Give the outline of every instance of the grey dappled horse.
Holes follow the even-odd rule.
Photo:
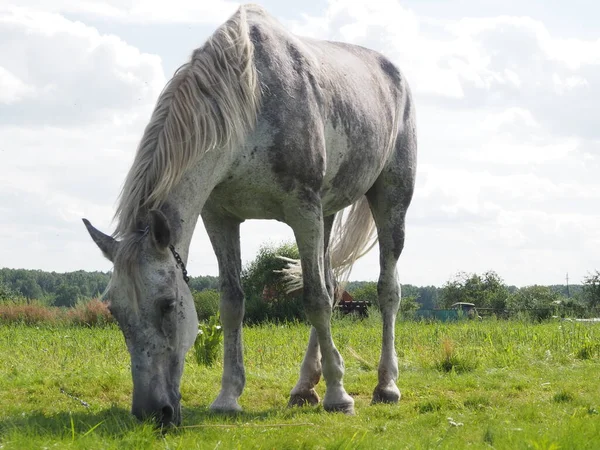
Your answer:
[[[320,400],[314,388],[322,374],[327,385],[323,402],[325,410],[354,413],[354,401],[343,388],[344,363],[332,339],[330,325],[335,272],[344,274],[369,246],[375,225],[380,252],[379,301],[383,318],[383,344],[373,402],[397,402],[401,396],[396,384],[398,372],[394,341],[394,326],[401,293],[396,278],[396,265],[404,245],[405,217],[413,192],[416,168],[415,110],[407,82],[395,65],[378,53],[358,46],[296,37],[258,6],[241,6],[176,73],[161,93],[123,187],[116,214],[117,226],[113,236],[104,235],[83,219],[91,236],[107,258],[114,263],[114,271],[105,295],[124,335],[130,353],[133,382],[132,413],[140,418],[155,417],[161,425],[180,424],[180,387],[185,355],[192,345],[199,330],[192,297],[186,282],[184,269],[197,220],[200,214],[218,259],[221,294],[220,312],[224,333],[224,367],[221,389],[210,408],[217,411],[238,411],[245,380],[242,347],[243,290],[240,281],[240,224],[247,219],[274,219],[288,224],[293,230],[300,253],[303,299],[312,330],[297,384],[291,391],[290,405],[315,404]],[[349,212],[342,218],[337,213],[350,205]]]

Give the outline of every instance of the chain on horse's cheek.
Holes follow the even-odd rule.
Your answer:
[[[183,278],[187,285],[188,283],[189,285],[189,277],[184,263],[181,258],[181,257],[172,244],[169,247],[176,261],[178,267],[182,269]]]

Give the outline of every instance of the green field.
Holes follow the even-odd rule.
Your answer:
[[[49,448],[161,448],[174,449],[203,448],[261,448],[265,449],[320,448],[395,448],[600,449],[600,324],[553,322],[538,324],[498,321],[421,324],[412,322],[399,322],[396,343],[400,364],[399,386],[403,396],[399,406],[370,405],[371,392],[376,383],[380,341],[380,320],[376,315],[366,320],[339,319],[334,322],[334,338],[346,362],[345,388],[356,399],[356,416],[325,413],[321,407],[286,409],[288,394],[295,383],[309,330],[305,324],[245,328],[246,390],[240,401],[246,412],[235,416],[212,415],[207,408],[219,390],[221,363],[212,368],[199,367],[189,353],[182,385],[183,427],[163,436],[148,425],[138,423],[129,413],[131,388],[128,356],[120,330],[113,326],[99,328],[4,325],[0,327],[0,449]],[[325,389],[322,381],[317,389],[321,396]]]

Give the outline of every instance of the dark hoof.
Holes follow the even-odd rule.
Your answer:
[[[288,403],[288,407],[292,407],[297,406],[299,407],[308,405],[313,406],[318,404],[320,400],[319,396],[314,389],[312,389],[305,393],[291,394],[290,399]]]
[[[387,404],[393,404],[398,403],[401,397],[400,391],[398,389],[394,384],[392,388],[388,387],[384,388],[377,386],[373,393],[372,404],[384,403]]]

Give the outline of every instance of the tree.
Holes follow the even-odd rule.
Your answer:
[[[196,291],[192,291],[196,312],[199,320],[203,321],[207,320],[219,312],[220,294],[217,290],[211,289],[206,289],[200,292]]]
[[[8,286],[4,283],[0,281],[0,302],[3,302],[12,300],[16,297],[16,293]]]
[[[21,279],[17,280],[16,285],[16,289],[25,297],[29,299],[38,299],[42,298],[43,294],[42,290],[36,281],[31,275],[27,275],[27,276]]]
[[[545,286],[535,285],[521,288],[516,292],[510,296],[507,302],[507,306],[512,309],[527,311],[531,317],[540,320],[549,318],[560,303],[561,295],[549,287]]]
[[[421,308],[421,304],[417,300],[415,296],[404,295],[401,299],[399,307],[399,312],[402,317],[409,317],[413,316],[416,311]]]
[[[288,263],[278,258],[278,255],[293,259],[299,259],[299,254],[295,244],[289,243],[277,247],[266,245],[261,247],[256,258],[242,271],[242,282],[246,299],[245,323],[260,323],[266,321],[272,321],[281,322],[305,319],[303,303],[296,293],[287,294],[282,275],[276,271],[283,269]]]
[[[214,290],[219,289],[219,278],[214,276],[200,276],[196,277],[190,277],[189,285],[191,289],[200,292],[206,290]]]
[[[474,303],[477,308],[492,308],[496,310],[503,310],[506,306],[506,301],[509,295],[507,287],[498,274],[493,271],[489,271],[481,275],[462,272],[457,273],[454,278],[448,281],[442,288],[440,294],[440,306],[447,308],[453,304],[459,302],[463,302]]]
[[[349,292],[352,296],[355,301],[364,301],[368,302],[372,305],[377,305],[380,303],[378,301],[377,284],[376,282],[366,282],[359,287]]]
[[[30,299],[35,299],[39,300],[52,299],[59,294],[59,290],[64,285],[76,287],[79,291],[78,295],[89,298],[101,294],[105,289],[110,278],[110,273],[77,271],[67,273],[45,272],[38,270],[13,269],[2,268],[0,271],[0,280],[12,290],[19,292],[24,296]],[[64,287],[62,293],[64,294]]]
[[[590,274],[584,278],[583,295],[584,299],[589,306],[593,308],[600,307],[600,271],[596,270],[594,273]]]
[[[81,296],[81,292],[78,286],[70,285],[64,282],[57,290],[55,299],[54,300],[54,306],[71,307],[75,305]]]
[[[242,272],[242,282],[247,298],[256,295],[262,295],[263,291],[266,287],[274,290],[278,295],[285,296],[285,288],[281,274],[277,272],[285,267],[288,264],[277,256],[281,256],[293,259],[299,259],[299,253],[296,245],[291,243],[286,243],[277,247],[265,245],[260,248],[256,257]]]
[[[402,299],[413,296],[419,307],[418,309],[433,309],[438,302],[438,288],[434,286],[429,286],[419,287],[407,284],[401,285]]]

